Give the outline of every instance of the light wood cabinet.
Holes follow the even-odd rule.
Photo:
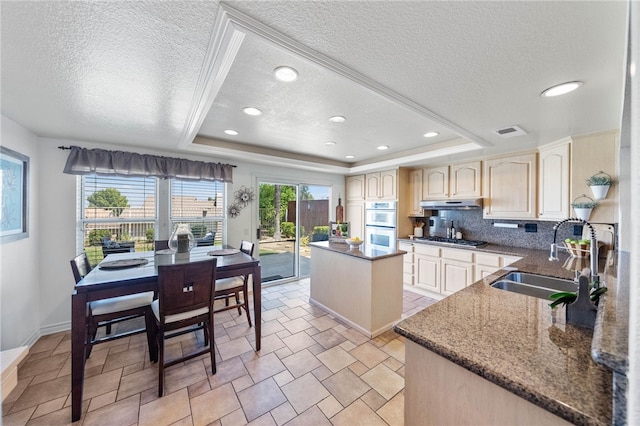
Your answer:
[[[423,199],[430,199],[449,198],[449,166],[439,166],[441,167],[427,168],[423,169],[423,176],[422,195]]]
[[[481,162],[479,161],[453,165],[450,166],[450,198],[474,198],[481,197],[482,193],[481,184]]]
[[[346,195],[345,200],[364,201],[366,195],[365,188],[365,175],[355,175],[346,177]]]
[[[570,188],[570,154],[571,140],[568,138],[559,142],[545,146],[539,148],[539,172],[538,195],[538,206],[539,208],[538,219],[543,220],[561,220],[570,216],[570,202],[569,198]]]
[[[366,200],[395,200],[397,197],[397,170],[388,170],[384,171],[371,173],[366,174]]]
[[[484,165],[484,171],[483,175],[485,200],[484,204],[483,217],[487,219],[499,218],[516,219],[529,219],[537,217],[536,201],[537,197],[536,187],[537,179],[537,153],[530,153],[521,155],[485,160]]]
[[[352,238],[357,236],[362,239],[366,238],[365,237],[365,201],[347,201],[345,206],[346,210],[346,214],[345,216],[346,220],[350,225],[350,233]]]
[[[475,252],[474,275],[474,282],[482,279],[494,273],[498,270],[515,262],[516,261],[521,259],[521,257],[483,252]]]
[[[409,191],[410,197],[409,214],[416,216],[423,216],[423,210],[420,206],[420,201],[422,201],[423,189],[422,191],[423,181],[423,169],[418,169],[409,171]]]
[[[414,286],[414,245],[410,243],[403,242],[399,242],[398,248],[407,252],[403,257],[403,284],[409,286]]]
[[[414,280],[416,288],[438,293],[440,293],[440,247],[420,244],[414,244]]]

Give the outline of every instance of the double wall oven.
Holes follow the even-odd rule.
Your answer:
[[[396,201],[376,201],[374,202],[366,202],[365,207],[365,239],[367,245],[372,248],[382,250],[389,250],[396,247]]]

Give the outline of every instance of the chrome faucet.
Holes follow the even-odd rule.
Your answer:
[[[568,223],[579,223],[589,227],[591,237],[590,240],[590,266],[591,282],[599,283],[598,270],[598,246],[595,228],[588,222],[578,218],[568,218],[556,223],[553,228],[554,232],[553,242],[551,246],[549,261],[558,261],[559,259],[557,253],[559,249],[563,249],[569,251],[566,247],[560,247],[556,244],[557,232],[561,225]]]

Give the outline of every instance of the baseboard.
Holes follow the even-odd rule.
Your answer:
[[[309,298],[309,303],[314,305],[324,310],[332,315],[337,318],[346,323],[353,328],[354,328],[369,338],[373,338],[393,328],[395,321],[380,328],[376,330],[372,331],[368,330],[348,319],[336,312],[322,304],[311,298]]]

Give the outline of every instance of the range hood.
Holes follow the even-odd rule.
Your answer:
[[[420,207],[424,209],[431,210],[461,210],[482,209],[482,198],[478,198],[476,199],[454,199],[432,200],[425,200],[420,202]]]

